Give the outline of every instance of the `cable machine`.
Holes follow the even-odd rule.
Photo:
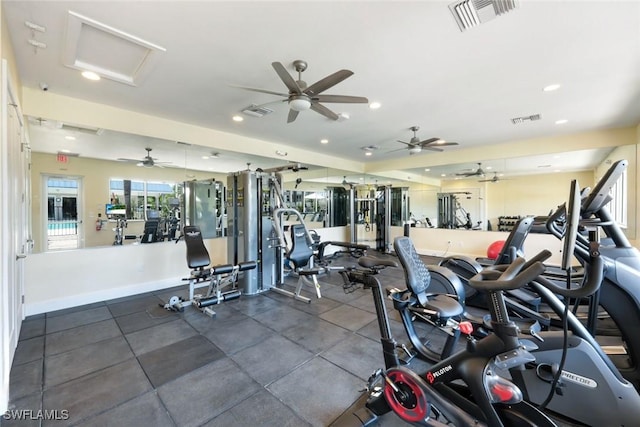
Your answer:
[[[286,222],[296,218],[302,225],[307,240],[310,244],[313,240],[303,220],[302,214],[297,210],[288,206],[283,196],[281,172],[288,169],[296,171],[305,168],[295,163],[285,167],[256,171],[246,170],[230,174],[227,178],[227,196],[228,234],[227,238],[228,262],[236,265],[241,262],[256,261],[258,268],[244,272],[238,279],[238,286],[244,295],[255,295],[273,289],[279,290],[278,286],[282,284],[285,276],[284,267],[284,260],[287,249],[287,243],[284,233]]]

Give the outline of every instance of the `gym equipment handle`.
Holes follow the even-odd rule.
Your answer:
[[[534,280],[551,291],[565,297],[572,298],[580,298],[588,296],[596,292],[599,288],[602,282],[604,273],[604,263],[602,258],[598,256],[590,258],[586,272],[586,282],[583,282],[582,286],[572,289],[564,288],[542,277]]]

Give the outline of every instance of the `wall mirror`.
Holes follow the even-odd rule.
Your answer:
[[[175,214],[175,200],[184,194],[184,182],[195,180],[216,183],[208,195],[218,194],[217,199],[207,203],[206,210],[217,219],[206,226],[212,237],[224,237],[224,202],[224,192],[218,193],[225,186],[228,173],[250,168],[268,169],[288,164],[286,159],[276,159],[231,152],[215,151],[205,147],[99,129],[84,128],[38,118],[29,118],[29,129],[32,148],[33,227],[36,252],[48,250],[50,236],[77,230],[74,238],[77,249],[113,245],[117,222],[107,216],[107,205],[113,205],[111,215],[121,213],[125,181],[130,181],[130,211],[125,210],[127,225],[124,234],[143,236],[145,222],[149,216]],[[547,214],[566,199],[567,189],[561,184],[577,177],[583,186],[592,186],[611,162],[624,158],[630,161],[627,195],[634,198],[637,191],[636,145],[626,145],[615,148],[581,150],[544,156],[486,160],[482,162],[423,167],[378,174],[369,174],[307,165],[309,169],[285,173],[283,188],[290,196],[291,203],[308,217],[315,227],[348,225],[348,207],[334,218],[329,216],[328,201],[335,196],[337,205],[347,202],[346,189],[353,184],[358,198],[368,198],[378,185],[407,188],[407,218],[400,219],[418,227],[437,227],[442,225],[439,205],[443,194],[455,194],[461,208],[455,210],[462,222],[469,216],[474,229],[499,231],[502,217]],[[629,238],[636,239],[636,214],[630,213],[625,228]],[[59,230],[51,228],[45,221],[50,217],[71,221]],[[483,169],[483,175],[472,175],[479,168]],[[146,157],[151,157],[154,163],[151,167]],[[630,200],[630,206],[635,206],[635,200]]]

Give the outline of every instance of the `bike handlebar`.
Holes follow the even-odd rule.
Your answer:
[[[516,258],[509,266],[497,279],[495,271],[481,272],[473,277],[469,281],[469,285],[478,290],[491,291],[510,290],[520,288],[537,278],[545,269],[541,261],[537,261],[527,267],[526,269],[522,270],[525,265],[525,260],[522,258]]]

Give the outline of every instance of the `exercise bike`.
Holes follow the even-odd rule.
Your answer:
[[[393,261],[364,257],[359,260],[360,270],[348,270],[342,273],[346,284],[362,283],[364,288],[372,289],[381,336],[385,365],[385,369],[379,369],[369,378],[366,395],[359,402],[336,421],[332,426],[365,426],[373,424],[379,417],[393,411],[403,420],[416,425],[437,426],[453,425],[458,426],[501,426],[505,425],[540,426],[556,426],[547,416],[525,401],[517,385],[493,372],[512,366],[521,365],[534,359],[517,339],[517,326],[509,320],[501,298],[502,288],[516,288],[523,285],[538,275],[544,269],[539,262],[532,264],[525,271],[519,272],[525,262],[520,258],[495,280],[482,282],[482,286],[495,295],[492,317],[497,332],[477,342],[471,335],[471,325],[467,322],[460,322],[460,330],[468,339],[467,350],[447,359],[428,371],[424,378],[404,366],[398,354],[406,352],[406,348],[396,343],[391,334],[380,283],[376,275],[381,268],[398,265]],[[449,387],[444,381],[464,379],[470,389]],[[469,389],[474,397],[474,401],[469,400]]]

